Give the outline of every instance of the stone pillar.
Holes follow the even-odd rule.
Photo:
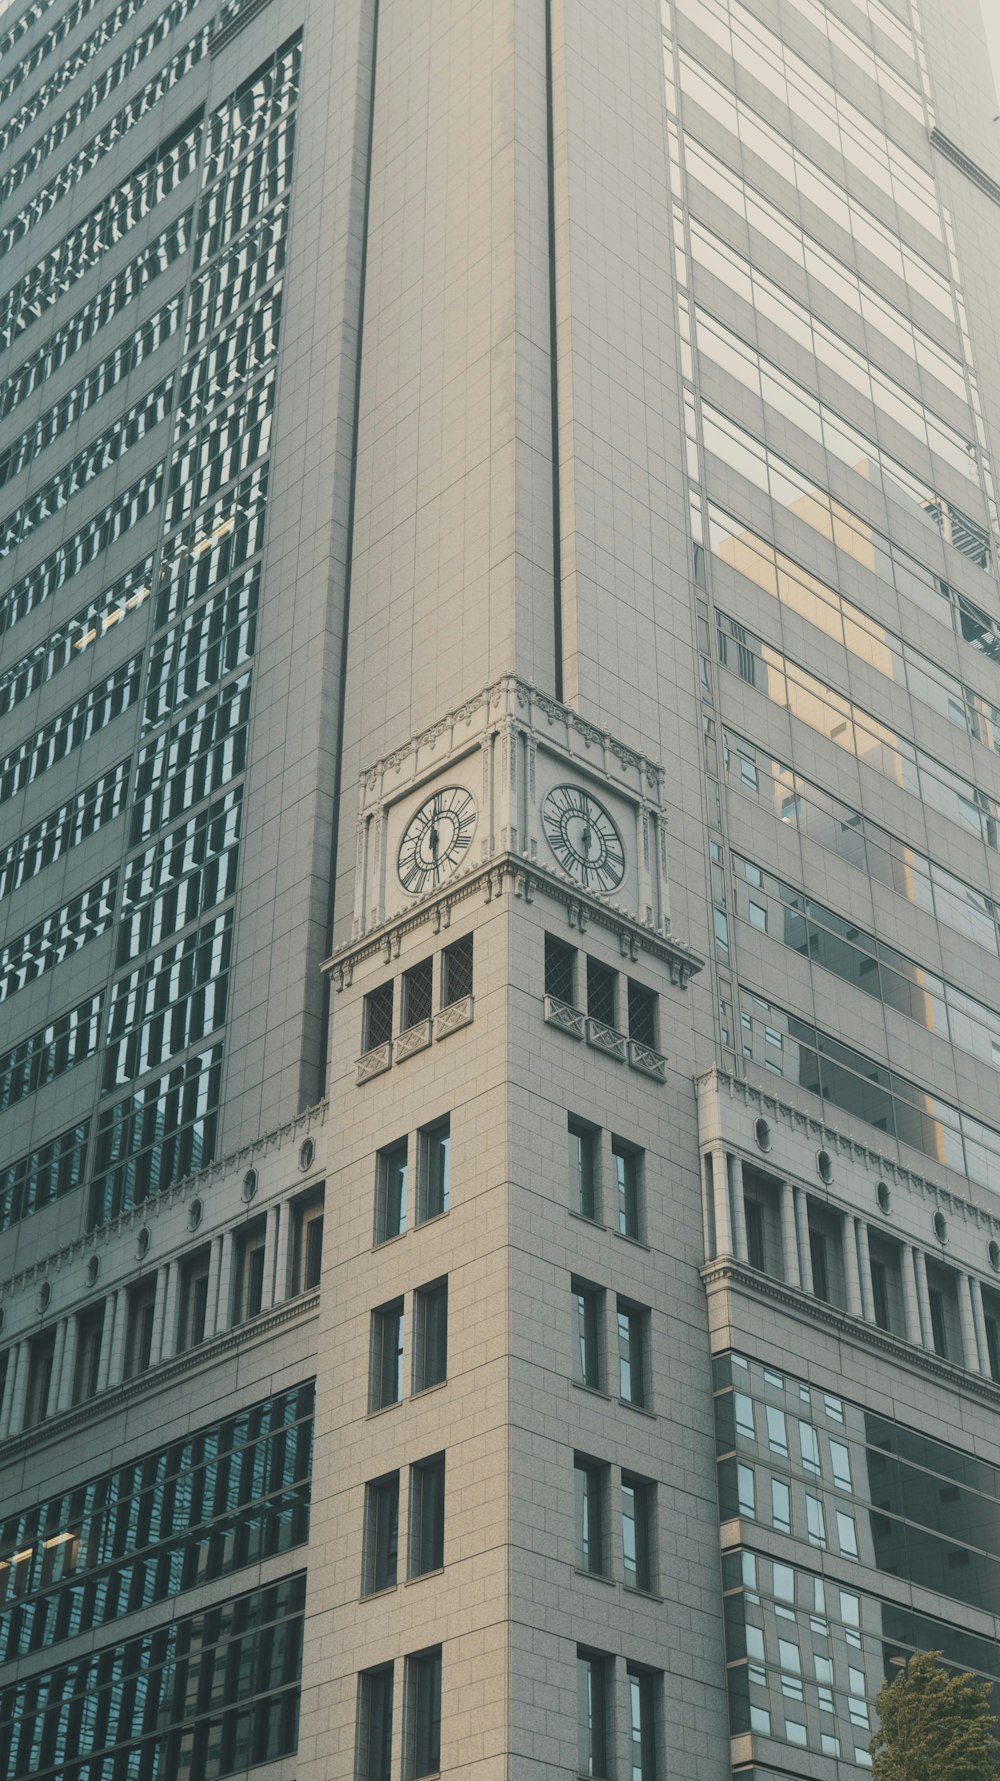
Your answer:
[[[158,1269],[156,1275],[152,1337],[150,1352],[150,1366],[156,1365],[163,1357],[165,1326],[165,1307],[170,1271],[175,1264],[167,1263]]]
[[[223,1233],[214,1240],[209,1287],[209,1314],[206,1321],[206,1338],[230,1328],[234,1240],[231,1233]],[[211,1311],[214,1302],[214,1324]],[[266,1287],[266,1261],[265,1257],[265,1291]]]
[[[291,1204],[287,1202],[279,1208],[274,1209],[279,1216],[275,1254],[273,1290],[273,1303],[278,1304],[284,1302],[289,1293],[289,1257],[293,1226],[293,1210]]]
[[[803,1290],[809,1294],[814,1295],[814,1286],[809,1239],[808,1214],[808,1203],[805,1191],[797,1187],[793,1189],[795,1202],[795,1218],[798,1234]]]
[[[956,1281],[965,1369],[980,1374],[988,1370],[988,1362],[984,1365],[985,1357],[980,1351],[978,1334],[973,1308],[973,1294],[979,1283],[971,1276],[959,1274]]]
[[[30,1366],[30,1341],[26,1338],[19,1346],[19,1362],[16,1378],[11,1396],[10,1416],[8,1430],[9,1435],[14,1436],[21,1432],[23,1427]]]
[[[273,1306],[276,1296],[276,1275],[277,1253],[282,1227],[285,1221],[282,1215],[282,1208],[279,1202],[268,1209],[266,1224],[261,1310],[266,1311]]]
[[[792,1183],[786,1180],[781,1185],[781,1215],[784,1274],[786,1282],[796,1288],[801,1289],[802,1281],[795,1213],[794,1195],[795,1191]]]
[[[921,1333],[920,1339],[924,1347],[933,1351],[932,1329],[924,1252],[914,1244],[911,1248],[911,1265],[914,1278],[918,1313],[918,1327]]]
[[[11,1413],[16,1390],[18,1371],[22,1361],[25,1344],[21,1342],[13,1345],[10,1349],[4,1383],[3,1395],[0,1399],[0,1440],[6,1439],[10,1431]]]
[[[728,1160],[732,1170],[732,1192],[734,1219],[734,1234],[737,1258],[742,1261],[748,1261],[748,1243],[744,1192],[742,1159],[733,1155]]]
[[[117,1323],[121,1293],[117,1290],[107,1296],[105,1302],[96,1390],[98,1395],[107,1389],[109,1383],[113,1349],[117,1334]]]
[[[58,1396],[54,1402],[57,1413],[68,1409],[72,1406],[79,1335],[78,1323],[75,1316],[66,1320],[66,1334],[59,1377],[57,1380],[54,1368],[50,1394],[57,1390]]]
[[[969,1275],[969,1283],[972,1309],[981,1360],[981,1371],[985,1377],[991,1378],[992,1374],[985,1318],[985,1309],[981,1284],[976,1276]]]
[[[57,1324],[53,1356],[53,1361],[50,1388],[50,1396],[54,1414],[64,1407],[63,1402],[63,1371],[67,1334],[68,1319],[64,1318]]]
[[[164,1360],[172,1358],[177,1351],[177,1330],[178,1300],[180,1284],[180,1262],[175,1260],[170,1265],[165,1291],[161,1350],[159,1359]]]
[[[864,1316],[859,1269],[854,1217],[848,1214],[844,1214],[841,1221],[841,1237],[844,1260],[847,1308],[849,1315],[860,1319]]]
[[[874,1323],[874,1299],[871,1275],[871,1265],[867,1222],[862,1218],[856,1218],[854,1224],[859,1266],[859,1276],[864,1318],[869,1322]]]
[[[717,1254],[725,1256],[734,1254],[732,1215],[726,1152],[717,1148],[711,1154],[711,1166],[714,1198]]]

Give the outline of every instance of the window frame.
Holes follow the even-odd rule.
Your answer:
[[[417,1175],[414,1214],[414,1229],[445,1215],[450,1209],[451,1143],[451,1114],[446,1114],[422,1127],[417,1131]]]
[[[375,1195],[373,1247],[379,1247],[406,1234],[408,1228],[409,1200],[409,1140],[407,1135],[377,1150],[375,1160]],[[393,1184],[390,1173],[392,1168],[398,1168],[400,1178],[398,1187]],[[400,1155],[402,1159],[401,1169],[398,1162]]]
[[[611,1136],[611,1149],[615,1178],[616,1206],[615,1228],[619,1236],[640,1243],[645,1241],[645,1189],[644,1174],[645,1151],[616,1135]],[[630,1164],[634,1173],[631,1183],[622,1178],[629,1173],[627,1167],[623,1170],[620,1164]],[[629,1222],[629,1201],[631,1195],[633,1229],[625,1228]]]
[[[400,1476],[398,1469],[367,1482],[365,1487],[361,1593],[362,1599],[396,1588],[399,1578],[399,1532]]]
[[[440,1774],[441,1766],[442,1683],[442,1646],[438,1644],[407,1655],[404,1660],[404,1781],[422,1781],[423,1777]]]
[[[443,1450],[410,1464],[407,1572],[408,1581],[433,1574],[445,1568],[446,1455]],[[428,1545],[432,1562],[426,1562]]]
[[[632,1408],[650,1411],[652,1400],[650,1369],[650,1308],[619,1295],[616,1299],[616,1341],[618,1365],[618,1401]],[[627,1320],[629,1352],[627,1357],[623,1354],[623,1320]],[[623,1391],[624,1369],[628,1365],[630,1390],[627,1394]],[[631,1388],[638,1374],[638,1391]]]
[[[403,1399],[405,1332],[405,1310],[403,1296],[398,1297],[372,1309],[370,1316],[370,1345],[368,1413],[373,1414],[401,1403]],[[395,1369],[395,1391],[393,1396],[385,1395],[390,1365]]]
[[[411,1395],[415,1396],[446,1383],[448,1375],[449,1276],[444,1275],[415,1289],[413,1295],[412,1320],[412,1364]]]

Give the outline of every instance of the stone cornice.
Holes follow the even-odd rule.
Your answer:
[[[635,960],[642,951],[666,965],[672,982],[685,989],[691,976],[703,968],[704,960],[676,936],[645,926],[629,913],[567,884],[547,869],[508,851],[450,880],[446,886],[341,947],[321,965],[322,970],[331,975],[337,992],[350,985],[355,964],[380,954],[387,964],[399,956],[403,937],[429,924],[436,935],[449,927],[453,908],[479,893],[487,904],[499,899],[508,891],[529,905],[539,893],[564,906],[569,924],[583,934],[591,924],[617,936],[622,956]]]
[[[1000,1407],[1000,1384],[949,1362],[933,1353],[769,1275],[763,1274],[732,1256],[721,1256],[702,1266],[699,1271],[708,1295],[714,1290],[740,1288],[777,1303],[814,1323],[826,1325],[840,1336],[882,1353],[935,1377],[954,1390],[957,1386]]]
[[[874,1169],[883,1177],[906,1186],[987,1230],[1000,1232],[1000,1218],[972,1201],[912,1170],[895,1158],[787,1102],[747,1081],[714,1067],[695,1076],[696,1096],[713,1089],[733,1100],[741,1101],[750,1111],[781,1122],[819,1141],[824,1147],[861,1162]],[[753,1157],[760,1167],[768,1168],[766,1158]]]

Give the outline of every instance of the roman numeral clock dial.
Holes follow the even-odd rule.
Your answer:
[[[623,842],[612,816],[596,798],[578,786],[562,785],[550,790],[542,803],[541,818],[545,837],[559,865],[584,888],[607,893],[621,885],[625,872],[625,854]]]
[[[447,787],[436,792],[423,802],[407,824],[398,848],[397,869],[400,882],[407,891],[416,896],[435,888],[456,870],[473,837],[477,819],[477,805],[472,793],[462,787]]]

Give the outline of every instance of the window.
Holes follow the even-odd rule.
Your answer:
[[[385,1044],[392,1038],[394,985],[391,980],[367,994],[364,999],[364,1010],[362,1051],[366,1052]]]
[[[890,1330],[889,1296],[887,1267],[885,1262],[872,1258],[870,1263],[874,1318],[876,1325],[884,1330]]]
[[[105,1308],[103,1301],[100,1305],[77,1317],[77,1344],[73,1383],[73,1403],[77,1404],[90,1399],[96,1394],[98,1387]]]
[[[414,1578],[441,1569],[444,1564],[445,1490],[445,1454],[441,1452],[410,1466],[409,1535],[408,1576]]]
[[[619,1376],[619,1395],[622,1401],[640,1407],[648,1407],[649,1395],[647,1348],[649,1314],[647,1310],[627,1303],[619,1298],[617,1306],[617,1333]]]
[[[418,1167],[416,1224],[422,1224],[447,1212],[450,1206],[450,1117],[445,1118],[423,1128],[418,1135]]]
[[[291,1296],[312,1290],[319,1286],[321,1277],[324,1221],[324,1192],[321,1188],[318,1193],[312,1193],[297,1201],[292,1208],[293,1230]]]
[[[195,1250],[193,1255],[186,1256],[181,1265],[180,1305],[177,1323],[177,1352],[182,1355],[187,1348],[196,1348],[208,1333],[208,1278],[211,1252],[206,1242],[204,1248]]]
[[[404,1309],[401,1298],[372,1311],[369,1401],[369,1411],[374,1411],[402,1401]]]
[[[376,1161],[376,1208],[374,1242],[377,1246],[404,1233],[407,1227],[408,1142],[405,1138],[377,1152]]]
[[[413,1392],[416,1393],[445,1381],[447,1376],[448,1286],[447,1276],[415,1290],[414,1299],[413,1370]]]
[[[54,1408],[50,1403],[54,1359],[55,1331],[54,1327],[31,1339],[29,1346],[27,1387],[23,1425],[27,1429],[35,1426],[44,1420]]]
[[[576,1375],[579,1382],[595,1390],[604,1390],[603,1340],[604,1290],[574,1279],[571,1286],[574,1306],[576,1342]]]
[[[575,1005],[576,949],[546,932],[545,938],[544,973],[545,994],[570,1005]]]
[[[471,996],[473,992],[473,937],[471,933],[443,949],[441,965],[441,1008],[450,1006]]]
[[[578,1772],[581,1776],[607,1778],[611,1775],[610,1698],[612,1679],[612,1661],[609,1657],[578,1647],[577,1657],[578,1707]]]
[[[612,1028],[616,1028],[617,972],[589,955],[586,962],[587,1000],[587,1012],[589,1016]]]
[[[266,1217],[262,1216],[255,1219],[235,1236],[235,1277],[233,1297],[233,1326],[238,1325],[258,1314],[262,1310],[265,1273],[266,1235]]]
[[[402,978],[401,1009],[401,1030],[406,1031],[431,1019],[433,1004],[433,960],[428,958],[404,973]]]
[[[1000,1382],[1000,1319],[986,1311],[984,1318],[987,1345],[988,1363],[990,1375],[995,1382]]]
[[[576,1533],[576,1560],[578,1568],[595,1575],[606,1576],[609,1572],[609,1556],[606,1523],[609,1468],[604,1464],[577,1454],[574,1459]]]
[[[661,1685],[657,1673],[629,1664],[627,1671],[630,1731],[630,1781],[656,1781],[658,1774],[657,1699]]]
[[[928,1286],[928,1295],[931,1325],[932,1344],[935,1352],[943,1358],[948,1358],[948,1347],[944,1295],[940,1289]]]
[[[393,1667],[389,1664],[359,1675],[356,1781],[391,1781],[393,1697]]]
[[[405,1663],[406,1691],[405,1698],[404,1781],[417,1781],[421,1777],[437,1773],[441,1766],[441,1709],[442,1661],[441,1646],[407,1656]]]
[[[655,1589],[655,1517],[656,1485],[648,1481],[623,1472],[621,1484],[621,1504],[624,1563],[624,1579],[627,1587],[649,1592]]]
[[[398,1547],[399,1471],[395,1471],[367,1484],[365,1490],[364,1550],[361,1595],[366,1596],[395,1586],[397,1581]]]
[[[764,1208],[758,1200],[745,1196],[744,1200],[747,1236],[748,1259],[750,1266],[762,1272],[766,1272],[766,1249]]]
[[[628,1020],[629,1037],[641,1044],[655,1049],[658,1041],[657,1028],[657,996],[655,992],[629,978],[627,986]]]
[[[599,1216],[598,1191],[598,1160],[600,1135],[599,1130],[569,1116],[568,1125],[568,1137],[571,1208],[587,1219],[597,1220]]]
[[[810,1226],[809,1233],[809,1243],[814,1293],[820,1299],[829,1302],[831,1297],[828,1258],[828,1246],[826,1234]]]
[[[612,1138],[613,1165],[615,1170],[617,1227],[619,1234],[637,1240],[642,1237],[641,1161],[642,1153],[618,1138]]]
[[[125,1377],[129,1378],[145,1372],[151,1364],[156,1296],[156,1278],[154,1274],[132,1288],[128,1293],[126,1334]]]

